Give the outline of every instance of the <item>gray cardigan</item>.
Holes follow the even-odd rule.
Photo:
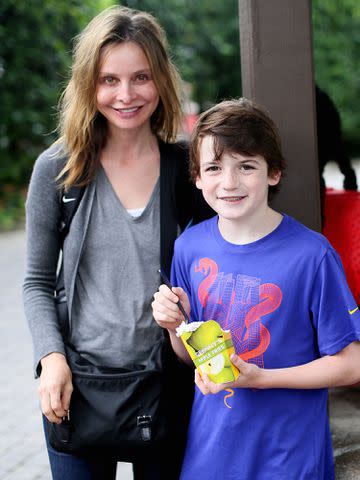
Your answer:
[[[39,375],[41,370],[39,361],[46,355],[52,352],[65,353],[63,337],[57,318],[54,297],[61,244],[59,231],[61,192],[55,180],[66,159],[59,146],[52,146],[39,156],[35,164],[30,183],[26,205],[27,257],[26,273],[23,288],[23,292],[25,311],[33,341],[35,376]],[[165,144],[159,140],[160,154],[160,212],[161,262],[165,270],[169,273],[174,241],[179,227],[182,231],[190,221],[194,223],[210,217],[215,213],[207,207],[195,188],[188,182],[186,149],[181,144]],[[90,183],[85,190],[82,200],[82,208],[77,210],[63,246],[63,267],[65,290],[68,306],[70,324],[77,269],[90,218],[95,188],[94,183]]]

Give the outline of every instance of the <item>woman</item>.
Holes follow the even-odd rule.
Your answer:
[[[65,358],[64,339],[55,310],[54,293],[61,240],[58,229],[61,202],[72,202],[72,197],[65,194],[72,185],[85,186],[85,191],[64,242],[63,272],[70,323],[70,340],[80,354],[96,365],[130,368],[135,365],[145,365],[151,348],[163,333],[152,319],[151,306],[152,294],[160,283],[158,272],[160,264],[169,272],[174,242],[179,230],[184,229],[189,222],[201,220],[210,213],[200,202],[187,178],[186,150],[174,142],[181,119],[181,111],[178,93],[178,75],[167,54],[165,36],[155,19],[149,14],[121,7],[113,7],[96,16],[77,38],[71,77],[62,97],[59,122],[60,139],[37,159],[30,184],[27,202],[27,270],[24,286],[25,309],[33,340],[36,376],[40,376],[39,394],[42,412],[48,421],[59,424],[69,408],[72,390],[71,372]],[[60,453],[47,445],[54,479],[114,479],[117,458],[85,457]],[[155,455],[153,461],[140,460],[133,465],[135,479],[177,478],[178,458],[168,462],[157,460]]]

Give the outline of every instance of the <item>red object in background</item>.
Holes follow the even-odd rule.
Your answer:
[[[184,128],[186,134],[191,135],[193,128],[198,118],[198,115],[196,114],[186,114],[185,116],[184,123]]]
[[[358,305],[360,305],[360,192],[330,189],[326,189],[325,200],[325,216],[323,232],[331,244],[339,254],[343,264],[346,275],[347,281]]]

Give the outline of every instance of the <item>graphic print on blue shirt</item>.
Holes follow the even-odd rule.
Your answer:
[[[197,295],[203,310],[203,322],[214,318],[224,330],[231,330],[236,353],[245,361],[264,367],[263,355],[271,341],[271,334],[262,321],[262,316],[272,313],[280,306],[282,299],[282,293],[280,288],[274,284],[270,283],[261,284],[260,278],[239,274],[235,276],[231,273],[219,272],[217,263],[210,258],[201,258],[195,266],[195,272],[205,277],[199,285]]]

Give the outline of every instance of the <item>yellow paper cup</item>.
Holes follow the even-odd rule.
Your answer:
[[[239,374],[238,369],[231,363],[230,358],[231,354],[235,353],[230,331],[221,329],[220,325],[214,320],[209,320],[205,322],[195,322],[187,324],[184,323],[178,328],[177,332],[184,344],[199,373],[206,373],[211,380],[216,383],[225,383],[235,381]]]

